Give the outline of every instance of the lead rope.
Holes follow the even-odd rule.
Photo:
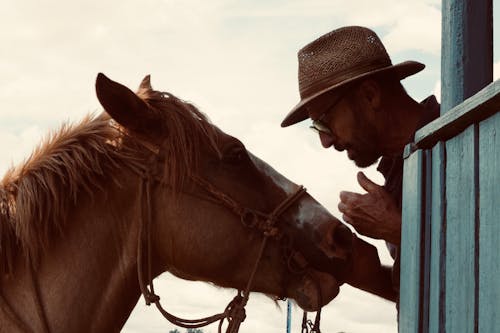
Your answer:
[[[258,255],[248,282],[245,290],[243,294],[242,311],[242,315],[240,312],[240,317],[244,317],[241,320],[230,322],[227,332],[230,333],[237,333],[241,324],[245,318],[245,312],[244,307],[248,301],[251,287],[256,272],[261,258],[263,254],[268,238],[276,235],[278,231],[274,225],[277,216],[281,215],[284,211],[290,207],[300,196],[305,193],[306,189],[301,185],[298,190],[279,205],[275,209],[267,218],[265,224],[264,237],[260,247]]]
[[[314,323],[311,320],[307,318],[307,312],[305,311],[303,312],[302,327],[301,333],[321,333],[320,326],[321,313],[321,309],[316,312],[316,315]]]
[[[141,182],[139,193],[139,198],[143,197],[144,187],[146,194],[146,209],[147,207],[146,219],[144,219],[144,212],[141,213],[141,219],[144,223],[139,223],[138,250],[137,248],[138,266],[138,278],[141,291],[145,299],[146,305],[154,303],[162,315],[169,321],[175,325],[186,328],[197,328],[209,325],[214,322],[219,321],[218,332],[221,333],[223,323],[226,318],[228,322],[226,333],[237,333],[241,324],[246,319],[245,307],[249,298],[250,291],[257,268],[264,251],[268,238],[277,234],[278,230],[274,225],[276,218],[294,203],[307,190],[301,185],[296,192],[285,200],[269,215],[263,228],[264,237],[260,247],[258,255],[245,290],[239,292],[228,305],[223,313],[218,314],[208,317],[193,320],[183,319],[175,316],[166,311],[160,304],[160,297],[155,294],[152,276],[151,243],[151,237],[150,226],[151,218],[150,181],[148,177],[143,177],[143,182]],[[226,204],[233,210],[237,205],[231,199],[219,191],[215,191],[213,187],[207,182],[200,179],[195,179],[195,181],[218,199],[223,198],[222,202]],[[147,241],[148,282],[144,284],[142,258],[143,260],[143,242]],[[143,235],[146,230],[147,236]],[[241,215],[242,220],[245,215]]]
[[[321,313],[321,307],[316,313],[314,324],[311,320],[310,321],[307,317],[307,312],[305,311],[303,312],[302,325],[302,329],[301,333],[321,333],[320,327]],[[314,282],[318,291],[318,301],[321,305],[322,301],[322,296],[320,286],[318,281],[311,276],[312,281]]]
[[[239,292],[228,305],[224,312],[208,317],[193,320],[180,318],[171,314],[162,307],[160,303],[160,297],[155,294],[151,271],[151,262],[150,221],[151,217],[150,192],[150,184],[148,179],[144,179],[144,183],[141,183],[140,192],[142,198],[145,186],[146,198],[146,205],[148,209],[147,216],[144,222],[139,224],[138,251],[137,249],[138,265],[138,278],[141,291],[144,296],[147,305],[154,303],[162,315],[169,321],[175,325],[186,328],[197,328],[206,326],[219,320],[219,333],[221,332],[223,321],[227,318],[229,323],[227,331],[229,333],[237,332],[239,325],[245,318],[245,314],[244,307],[248,299],[248,295],[243,297]],[[143,257],[143,244],[146,240],[145,231],[148,231],[147,240],[147,248],[148,253],[147,257],[148,263],[148,283],[144,282],[142,269],[143,269],[142,261]]]
[[[321,333],[320,327],[321,313],[321,307],[316,313],[314,324],[311,320],[308,320],[306,311],[303,312],[302,327],[302,333]],[[319,304],[322,304],[322,298],[321,287],[319,281],[312,276],[310,276],[311,280],[313,281],[318,292],[318,300]]]

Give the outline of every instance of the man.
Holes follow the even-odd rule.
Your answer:
[[[359,167],[369,167],[381,158],[378,168],[385,178],[384,186],[376,185],[361,172],[357,176],[359,184],[368,193],[362,194],[344,191],[340,193],[339,211],[343,213],[343,220],[352,225],[359,234],[387,242],[393,256],[396,260],[393,269],[381,266],[376,249],[365,242],[355,238],[353,253],[353,267],[346,277],[346,283],[396,302],[399,284],[399,250],[401,231],[402,153],[405,145],[412,141],[416,130],[439,115],[439,107],[433,95],[421,103],[412,100],[399,81],[424,69],[424,65],[413,60],[393,65],[382,43],[375,32],[363,27],[350,26],[338,29],[324,35],[302,48],[298,53],[300,101],[284,119],[281,126],[285,127],[310,118],[324,148],[332,147],[339,151],[346,151],[349,158]]]

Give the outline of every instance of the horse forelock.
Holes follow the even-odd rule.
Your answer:
[[[185,179],[189,178],[198,171],[198,163],[200,156],[200,147],[208,145],[214,154],[220,157],[221,153],[219,147],[219,136],[216,128],[210,121],[207,116],[192,104],[177,97],[169,93],[156,91],[151,89],[141,88],[136,94],[146,102],[159,118],[159,123],[161,124],[164,135],[159,149],[163,158],[163,178],[165,182],[169,184],[177,191],[181,188]]]

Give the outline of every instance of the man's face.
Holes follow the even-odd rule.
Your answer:
[[[317,120],[328,128],[331,132],[318,131],[320,140],[324,148],[334,147],[338,151],[346,150],[349,159],[353,160],[358,167],[367,167],[376,162],[381,155],[381,151],[377,132],[371,117],[367,116],[369,111],[365,110],[352,94],[352,92],[350,92],[334,99],[336,102],[331,103],[325,108],[316,108],[309,112],[309,116],[313,121]]]

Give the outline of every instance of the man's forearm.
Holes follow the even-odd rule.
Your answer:
[[[380,270],[378,274],[374,274],[368,277],[364,277],[363,279],[356,278],[352,279],[347,279],[346,282],[352,286],[391,301],[396,302],[398,297],[398,293],[393,289],[392,280],[392,268],[387,266],[380,266]]]

